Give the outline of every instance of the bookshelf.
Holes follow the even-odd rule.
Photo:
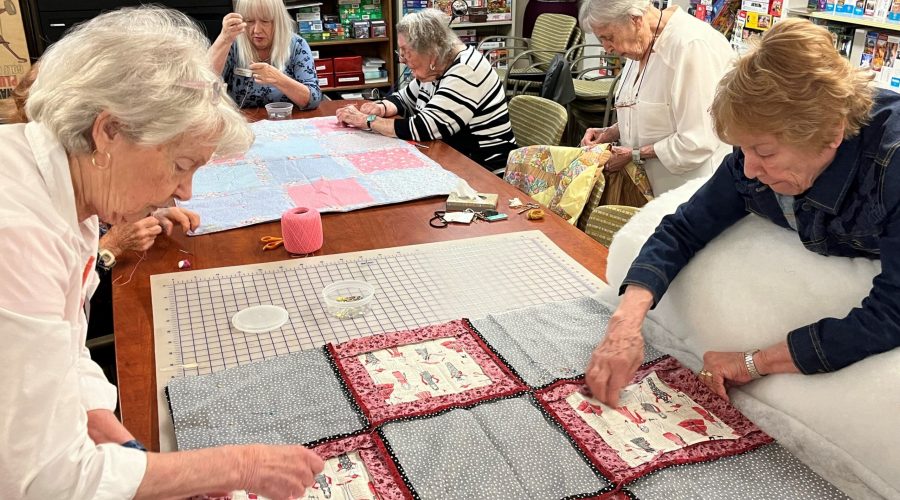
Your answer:
[[[385,25],[385,37],[349,38],[349,32],[344,32],[345,38],[325,38],[307,33],[300,33],[307,41],[317,60],[357,56],[383,59],[387,77],[386,81],[368,82],[356,85],[330,86],[321,90],[334,98],[340,98],[337,94],[375,88],[386,90],[394,85],[395,79],[393,26],[395,22],[393,14],[393,5],[391,0],[370,0],[369,5],[380,6],[381,18]],[[346,0],[321,0],[320,6],[322,19],[326,16],[339,16],[340,6],[347,6]],[[319,0],[309,0],[310,3],[291,2],[287,6],[293,17],[303,7]],[[321,35],[327,37],[334,36],[334,33]]]
[[[872,28],[882,30],[892,31],[900,33],[900,23],[896,22],[880,21],[871,18],[854,16],[843,14],[835,14],[804,9],[790,9],[788,12],[789,16],[795,16],[834,22],[856,26]]]

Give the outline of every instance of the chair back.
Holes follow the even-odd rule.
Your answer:
[[[529,50],[539,51],[532,54],[533,62],[540,64],[548,64],[554,55],[551,51],[564,53],[573,41],[573,35],[576,29],[577,21],[574,17],[563,14],[546,13],[538,16],[530,39]]]
[[[516,95],[510,101],[508,106],[511,125],[516,139],[517,145],[521,147],[535,145],[559,145],[568,120],[568,114],[565,107],[553,101],[536,96],[522,95]]]

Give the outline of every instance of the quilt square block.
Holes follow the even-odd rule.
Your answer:
[[[640,368],[631,385],[624,389],[618,406],[614,408],[604,405],[587,393],[583,380],[559,382],[539,392],[537,398],[550,414],[555,416],[599,469],[616,484],[624,484],[657,469],[673,465],[705,461],[741,453],[768,443],[773,440],[730,405],[713,393],[690,371],[673,358],[667,356]]]
[[[424,500],[467,500],[480,499],[503,500],[583,498],[612,492],[613,485],[600,475],[560,429],[559,425],[543,412],[531,396],[526,395],[481,403],[468,408],[456,408],[431,416],[400,420],[385,424],[379,431],[403,478],[415,497]]]
[[[316,349],[278,357],[207,375],[174,378],[166,388],[174,424],[177,445],[180,450],[235,444],[306,444],[360,431],[367,426],[366,420],[349,396],[324,349]]]
[[[382,150],[375,153],[371,152],[347,155],[347,159],[360,171],[364,173],[371,173],[384,170],[391,170],[415,168],[422,168],[426,165],[423,158],[414,154],[406,149],[395,148]]]
[[[438,411],[448,407],[469,404],[486,399],[506,396],[523,391],[526,386],[484,345],[467,320],[457,320],[451,322],[412,330],[356,339],[337,345],[329,346],[336,364],[361,407],[374,425],[393,419]]]

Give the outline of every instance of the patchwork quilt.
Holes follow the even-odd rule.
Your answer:
[[[790,455],[759,428],[703,385],[695,375],[672,357],[656,353],[642,365],[615,408],[595,400],[584,385],[583,363],[568,364],[585,356],[565,340],[581,333],[589,350],[596,342],[598,321],[609,320],[610,309],[590,297],[561,304],[551,304],[493,316],[474,322],[463,319],[413,330],[366,337],[207,375],[174,379],[167,388],[179,449],[253,442],[305,444],[325,458],[326,468],[302,499],[420,499],[705,498],[845,498],[842,493]],[[560,322],[560,310],[581,312],[569,322]],[[231,498],[258,498],[250,493],[235,492]]]

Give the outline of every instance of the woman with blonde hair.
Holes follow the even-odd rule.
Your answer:
[[[0,489],[5,499],[179,498],[246,488],[277,499],[301,495],[324,466],[320,458],[302,446],[235,446],[171,453],[147,453],[115,416],[117,393],[85,349],[86,321],[83,306],[93,293],[99,278],[93,271],[98,251],[98,219],[115,225],[135,222],[173,198],[190,199],[192,175],[215,154],[236,154],[247,150],[254,137],[232,101],[224,97],[222,80],[208,65],[206,37],[186,15],[157,7],[110,11],[74,28],[46,51],[25,105],[30,122],[0,126],[0,148],[4,153],[0,182],[0,280],[4,285],[0,293],[0,378],[6,385],[0,396]]]
[[[874,279],[869,296],[842,318],[824,318],[786,333],[785,341],[744,352],[706,352],[700,380],[725,399],[728,384],[743,384],[767,374],[784,373],[814,374],[839,370],[868,357],[900,347],[900,197],[900,95],[890,91],[875,91],[867,70],[853,66],[837,52],[827,29],[794,17],[780,22],[764,34],[758,47],[742,58],[720,82],[711,108],[717,133],[738,148],[724,160],[711,179],[673,214],[664,218],[631,266],[622,284],[623,297],[609,324],[605,338],[594,351],[587,369],[587,382],[596,397],[608,404],[614,404],[644,356],[641,325],[649,309],[656,305],[680,270],[708,243],[751,212],[797,234],[805,249],[822,255],[879,259],[882,273]]]
[[[318,107],[322,97],[310,48],[307,42],[297,34],[292,20],[282,0],[235,0],[235,11],[224,16],[222,31],[210,47],[209,56],[214,69],[222,74],[230,95],[240,107],[260,107],[273,102],[291,102],[300,108],[311,109]]]

